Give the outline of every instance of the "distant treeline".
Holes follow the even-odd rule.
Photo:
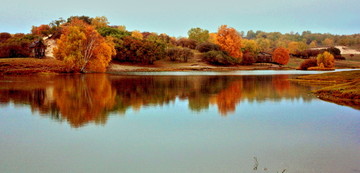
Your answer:
[[[88,57],[89,63],[94,65],[90,60],[99,57],[115,60],[125,62],[152,64],[156,60],[167,58],[172,61],[185,61],[194,57],[197,51],[204,60],[214,64],[242,64],[247,65],[256,62],[267,61],[273,61],[273,52],[278,48],[283,48],[288,50],[279,55],[280,59],[287,59],[282,55],[289,54],[296,57],[307,58],[322,53],[322,51],[311,49],[321,47],[332,47],[336,45],[351,46],[360,45],[360,34],[346,35],[340,35],[313,33],[309,31],[305,31],[301,33],[288,33],[255,31],[240,32],[233,28],[229,28],[225,25],[220,26],[217,33],[210,33],[208,30],[196,27],[189,30],[187,37],[176,38],[163,33],[160,34],[146,31],[141,32],[136,30],[132,31],[128,31],[124,25],[110,25],[106,17],[72,16],[65,20],[61,18],[50,23],[32,27],[30,34],[20,34],[0,33],[0,57],[28,57],[30,53],[29,45],[34,41],[46,37],[62,41],[60,45],[79,44],[70,49],[59,49],[55,55],[57,59],[66,60],[71,54],[72,62],[88,62],[83,60],[77,60],[83,57],[82,53],[86,52],[94,57]],[[88,50],[89,39],[95,39],[96,35],[95,45],[104,45],[109,50],[105,53],[100,51],[100,49]],[[108,61],[99,60],[106,68]],[[83,39],[81,43],[76,42],[76,38]],[[336,55],[333,50],[327,50]],[[99,38],[95,33],[104,38]],[[67,52],[65,51],[78,51],[76,52]],[[113,49],[115,53],[111,53]]]

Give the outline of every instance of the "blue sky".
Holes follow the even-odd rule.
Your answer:
[[[2,0],[0,8],[0,32],[21,33],[29,33],[32,25],[48,24],[52,21],[61,17],[65,19],[70,16],[79,15],[86,15],[91,17],[100,16],[106,16],[111,25],[125,25],[129,31],[134,30],[147,31],[161,33],[166,33],[172,36],[187,36],[187,32],[190,28],[197,27],[207,29],[211,32],[215,32],[220,25],[225,24],[235,28],[239,31],[258,30],[262,30],[268,32],[300,32],[307,30],[314,32],[338,34],[349,34],[360,33],[360,0],[354,0],[245,0],[219,0],[215,1],[209,0],[127,0],[103,0],[99,1],[77,0],[78,1],[70,0],[52,1],[46,0]]]

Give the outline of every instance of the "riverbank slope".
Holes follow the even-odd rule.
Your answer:
[[[318,74],[302,76],[299,77],[295,80],[302,83],[309,84],[320,83],[327,86],[313,92],[314,94],[321,99],[327,101],[333,102],[342,105],[350,106],[357,109],[360,109],[360,70],[355,70],[353,71],[349,71],[337,72]]]

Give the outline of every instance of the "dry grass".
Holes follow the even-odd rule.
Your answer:
[[[338,104],[350,106],[357,109],[360,109],[360,71],[359,70],[355,71],[337,72],[332,73],[328,73],[312,75],[302,76],[298,78],[301,82],[307,81],[310,83],[314,83],[317,81],[321,81],[322,83],[327,82],[328,86],[315,91],[314,92],[318,97],[324,100],[334,102]]]
[[[0,59],[0,74],[23,74],[44,73],[60,73],[65,72],[65,64],[61,61],[53,59],[47,59],[27,58],[7,58],[3,59]]]

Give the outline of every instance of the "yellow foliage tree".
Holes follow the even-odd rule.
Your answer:
[[[209,33],[209,42],[216,44],[218,44],[217,39],[217,34],[215,33]]]
[[[243,45],[243,50],[247,52],[252,52],[250,53],[257,54],[259,51],[259,46],[258,46],[256,41],[254,40],[243,39],[242,41]]]
[[[242,48],[241,41],[241,37],[237,31],[233,28],[228,28],[227,25],[223,25],[219,27],[217,35],[217,41],[222,50],[228,52],[230,56],[241,59],[242,57],[241,46]]]
[[[333,46],[334,44],[334,40],[329,38],[326,38],[326,39],[322,41],[322,44],[325,46]]]
[[[143,34],[139,31],[135,30],[134,32],[133,30],[131,36],[135,38],[140,39],[140,40],[143,39]]]
[[[104,16],[100,16],[102,17],[96,17],[91,20],[91,25],[92,25],[96,28],[100,28],[108,26],[109,23],[107,18]]]
[[[318,55],[317,58],[317,63],[320,68],[321,66],[321,65],[325,67],[326,68],[333,68],[334,66],[334,60],[335,62],[334,56],[330,53],[326,51],[323,53]]]
[[[63,27],[63,33],[60,38],[57,42],[58,46],[54,50],[54,55],[57,59],[62,60],[67,64],[69,71],[81,72],[90,71],[104,72],[106,68],[111,60],[112,55],[115,55],[114,45],[111,40],[107,39],[103,37],[95,30],[93,26],[87,24],[81,20],[77,19],[73,19],[70,24]]]
[[[122,25],[118,26],[117,29],[119,29],[121,31],[126,31],[126,26]]]
[[[317,42],[316,41],[312,41],[309,45],[309,47],[313,48],[317,47]]]
[[[261,52],[269,52],[271,51],[270,47],[271,45],[271,41],[269,39],[263,38],[258,38],[257,40],[256,38],[257,45],[258,45]]]

